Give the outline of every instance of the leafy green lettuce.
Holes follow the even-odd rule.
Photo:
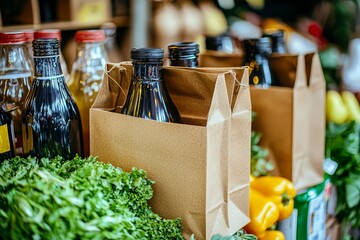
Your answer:
[[[0,165],[0,231],[4,239],[183,239],[181,231],[181,223],[179,219],[171,220],[163,219],[152,211],[147,202],[152,196],[153,192],[151,187],[153,182],[147,178],[145,171],[134,168],[131,172],[125,172],[109,164],[102,163],[91,157],[84,159],[76,157],[72,160],[65,160],[60,157],[49,159],[45,158],[41,159],[17,157],[6,161]]]

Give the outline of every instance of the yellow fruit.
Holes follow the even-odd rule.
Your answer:
[[[340,93],[342,97],[348,110],[348,120],[353,121],[360,122],[360,106],[358,101],[355,95],[351,92],[347,91],[344,91]]]
[[[348,118],[349,115],[348,110],[342,97],[338,92],[333,90],[329,90],[326,94],[326,116],[327,120],[336,123],[340,124],[345,122]]]

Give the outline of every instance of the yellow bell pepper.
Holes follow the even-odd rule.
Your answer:
[[[296,195],[296,191],[294,186],[292,182],[285,178],[276,176],[262,176],[264,177],[259,177],[254,180],[250,183],[251,188],[253,188],[257,190],[273,201],[277,206],[279,210],[279,220],[285,219],[290,216],[293,210],[294,206],[294,199]]]
[[[258,191],[250,187],[250,223],[245,226],[244,228],[246,232],[256,235],[258,237],[263,237],[267,229],[274,225],[278,219],[279,215],[279,211],[277,207],[274,202],[273,202]]]
[[[259,240],[285,240],[285,236],[284,235],[281,231],[273,230],[268,230],[270,231],[266,231],[264,237],[259,238]]]

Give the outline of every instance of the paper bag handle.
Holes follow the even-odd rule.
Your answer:
[[[319,53],[312,53],[310,56],[312,55],[309,81],[309,86],[321,83],[325,84],[325,80],[320,61],[318,54]]]
[[[297,60],[297,67],[295,81],[294,88],[299,88],[308,86],[307,85],[307,81],[305,65],[305,59],[304,55],[298,55]]]

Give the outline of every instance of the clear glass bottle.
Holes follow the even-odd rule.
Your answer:
[[[280,30],[272,30],[264,31],[263,33],[263,37],[267,37],[271,39],[272,51],[272,53],[283,54],[287,53],[285,42],[284,33],[284,31],[279,29]]]
[[[85,156],[89,156],[89,111],[96,98],[101,86],[105,67],[108,57],[104,47],[105,35],[104,30],[82,30],[76,32],[75,36],[76,46],[76,56],[72,68],[70,79],[68,83],[70,91],[76,102],[81,114]]]
[[[111,22],[107,22],[101,25],[101,29],[104,30],[106,38],[105,43],[105,48],[107,52],[108,58],[109,56],[109,61],[113,63],[117,63],[121,61],[122,60],[121,53],[121,52],[116,41],[117,32],[117,28],[115,24]]]
[[[271,85],[276,85],[273,77],[270,70],[268,59],[271,53],[271,43],[269,38],[263,37],[264,38],[249,39],[245,39],[242,41],[244,49],[244,59],[243,66],[249,66],[249,83],[261,87],[268,87]]]
[[[3,33],[0,33],[0,102],[5,102],[8,109],[15,109],[11,112],[14,123],[16,155],[22,155],[22,140],[21,117],[23,109],[23,104],[30,89],[30,84],[32,77],[31,61],[28,57],[25,41],[25,36],[23,32],[7,32]]]
[[[5,104],[1,103],[0,104],[0,163],[5,160],[8,159],[15,157],[15,151],[13,135],[13,122],[11,114],[6,108]]]
[[[168,57],[170,61],[170,66],[178,66],[195,68],[198,67],[199,45],[198,43],[194,42],[176,42],[168,45]]]
[[[30,60],[33,73],[34,73],[34,66],[33,55],[32,42],[34,39],[34,35],[35,31],[31,29],[26,29],[28,30],[24,30],[24,32],[26,40],[26,45],[27,53],[29,57]]]
[[[81,123],[80,113],[67,87],[61,68],[59,54],[59,41],[55,39],[38,39],[34,40],[33,44],[35,68],[35,74],[31,88],[25,102],[22,117],[23,141],[23,146],[24,154],[39,157],[46,157],[51,158],[59,155],[67,159],[71,159],[77,154],[83,157],[83,147]]]
[[[61,34],[61,30],[59,29],[41,29],[43,30],[39,30],[34,33],[34,39],[41,39],[54,38],[58,39],[58,40],[61,45],[61,38],[62,40]],[[60,44],[60,61],[63,74],[66,82],[68,82],[70,77],[70,74],[69,74],[66,62],[62,53],[61,46]]]
[[[133,67],[133,73],[131,82],[126,101],[122,109],[121,113],[142,118],[156,120],[162,122],[180,122],[180,116],[178,111],[171,99],[164,83],[161,69],[163,65],[164,52],[163,49],[157,48],[135,48],[131,50],[131,56]]]
[[[205,48],[208,50],[218,51],[230,53],[233,53],[237,51],[236,44],[232,37],[227,33],[223,33],[215,36],[211,36],[209,35],[205,36]]]

